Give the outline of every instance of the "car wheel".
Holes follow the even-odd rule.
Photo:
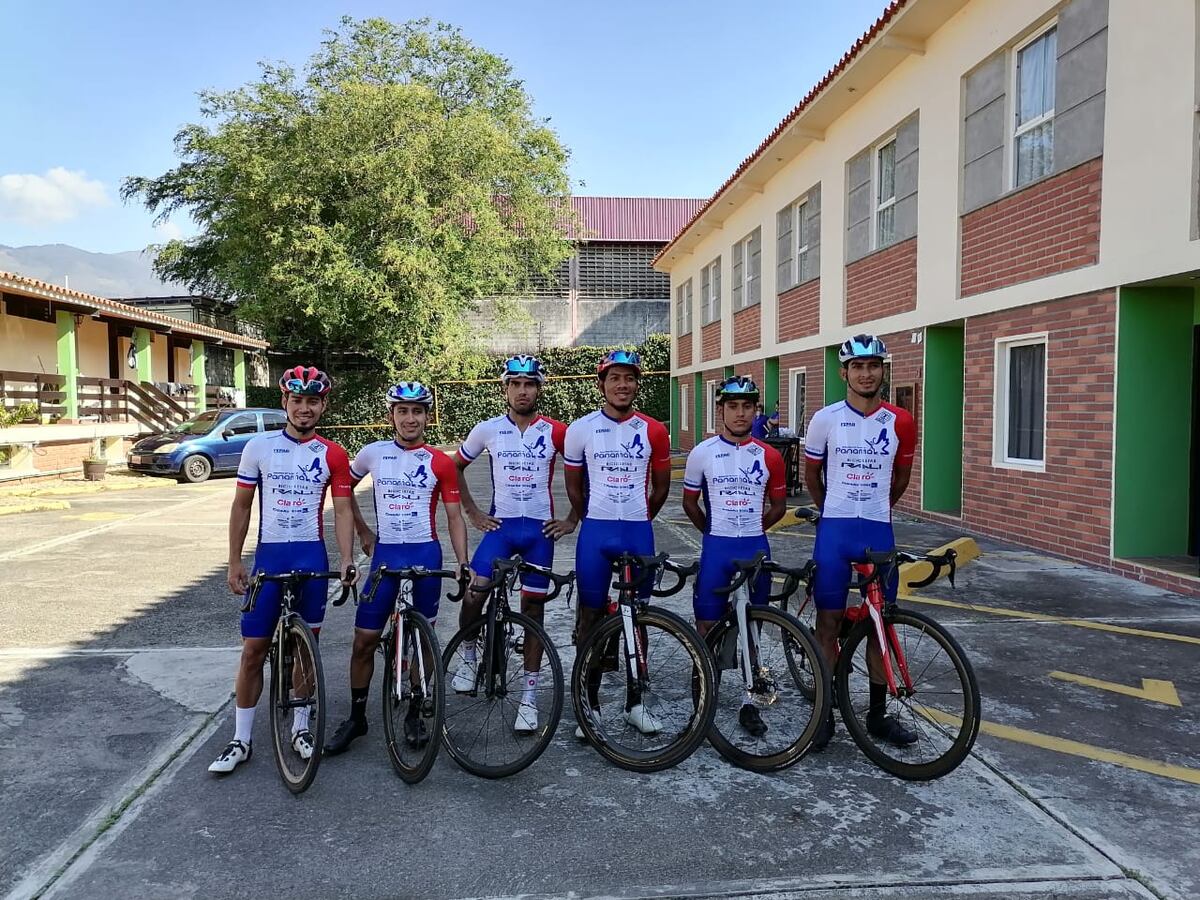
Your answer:
[[[212,470],[212,464],[204,455],[194,454],[185,458],[180,469],[180,480],[189,483],[198,483],[206,481],[210,477]]]

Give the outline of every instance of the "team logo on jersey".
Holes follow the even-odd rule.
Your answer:
[[[878,437],[873,440],[869,438],[865,439],[866,443],[872,450],[876,454],[885,456],[889,455],[890,439],[887,429],[884,428],[880,430]]]
[[[321,467],[321,462],[320,458],[315,458],[309,467],[305,468],[301,463],[296,467],[301,471],[298,480],[319,484],[323,473]]]
[[[877,422],[885,424],[893,418],[892,414],[886,410],[882,410],[874,417]]]
[[[636,433],[629,444],[622,443],[622,446],[630,458],[640,459],[644,458],[644,445],[640,433]]]
[[[635,430],[640,430],[645,427],[644,421],[639,418],[635,417],[628,421],[629,427]]]
[[[531,457],[544,459],[546,455],[545,435],[541,433],[532,444],[524,443],[527,456]]]
[[[757,485],[762,485],[764,474],[761,461],[756,459],[749,469],[741,468],[741,472],[750,483]]]
[[[752,444],[744,449],[746,453],[751,456],[756,456],[761,455],[763,451],[762,448],[754,444]]]
[[[423,488],[427,486],[428,475],[425,465],[421,463],[414,472],[405,472],[403,475],[403,483],[409,486]]]

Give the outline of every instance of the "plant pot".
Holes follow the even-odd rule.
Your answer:
[[[83,471],[85,480],[90,481],[96,481],[103,480],[105,476],[107,464],[107,460],[83,460]]]

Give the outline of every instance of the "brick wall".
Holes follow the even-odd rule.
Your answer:
[[[1048,302],[966,319],[965,333],[963,524],[975,531],[1109,568],[1112,435],[1114,426],[1115,294],[1111,291]],[[1030,472],[992,466],[993,454],[995,339],[1040,331],[1048,331],[1045,472]]]
[[[851,325],[897,314],[915,309],[917,293],[917,238],[912,238],[870,255],[846,267],[845,323]]]
[[[824,405],[824,348],[816,348],[811,350],[787,354],[780,357],[779,366],[779,398],[780,422],[781,427],[795,428],[795,424],[790,419],[792,385],[789,373],[791,369],[806,368],[806,398],[805,421],[811,420],[813,414]]]
[[[1102,160],[1095,159],[1042,181],[962,217],[961,242],[961,296],[967,296],[1097,263],[1099,256]]]
[[[739,353],[757,349],[761,344],[761,302],[752,306],[735,312],[733,316],[733,353]]]
[[[777,325],[777,342],[783,342],[817,334],[819,329],[820,280],[816,278],[780,294],[778,298]]]
[[[701,362],[719,358],[721,354],[721,321],[719,320],[703,327],[701,333]]]
[[[32,465],[37,472],[46,473],[74,469],[82,471],[82,461],[91,455],[94,443],[91,439],[74,441],[40,442],[32,453]],[[124,438],[119,445],[111,448],[109,455],[112,459],[125,459],[133,441]]]
[[[693,359],[693,335],[689,332],[688,334],[677,336],[676,341],[676,353],[677,367],[681,368],[691,366]]]

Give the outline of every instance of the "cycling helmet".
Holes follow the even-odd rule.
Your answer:
[[[433,397],[429,389],[418,381],[405,381],[392,386],[388,389],[386,397],[389,407],[398,403],[415,403],[423,405],[428,409],[432,407]]]
[[[511,379],[520,377],[533,379],[540,384],[544,383],[546,379],[545,371],[537,358],[529,355],[519,354],[506,360],[501,377],[502,383],[506,383]]]
[[[326,396],[331,392],[333,385],[331,380],[326,373],[312,366],[295,366],[284,371],[278,382],[281,392],[287,394]]]
[[[888,352],[886,345],[881,339],[872,334],[858,334],[844,342],[839,348],[838,355],[839,360],[843,365],[853,359],[866,359],[871,358],[886,359]]]
[[[739,398],[757,401],[760,396],[759,388],[751,378],[743,375],[730,377],[724,380],[719,387],[716,401],[720,403],[726,400]]]
[[[608,352],[598,367],[598,375],[603,376],[608,369],[615,365],[621,365],[633,368],[640,378],[642,372],[640,356],[636,351],[619,349]]]

